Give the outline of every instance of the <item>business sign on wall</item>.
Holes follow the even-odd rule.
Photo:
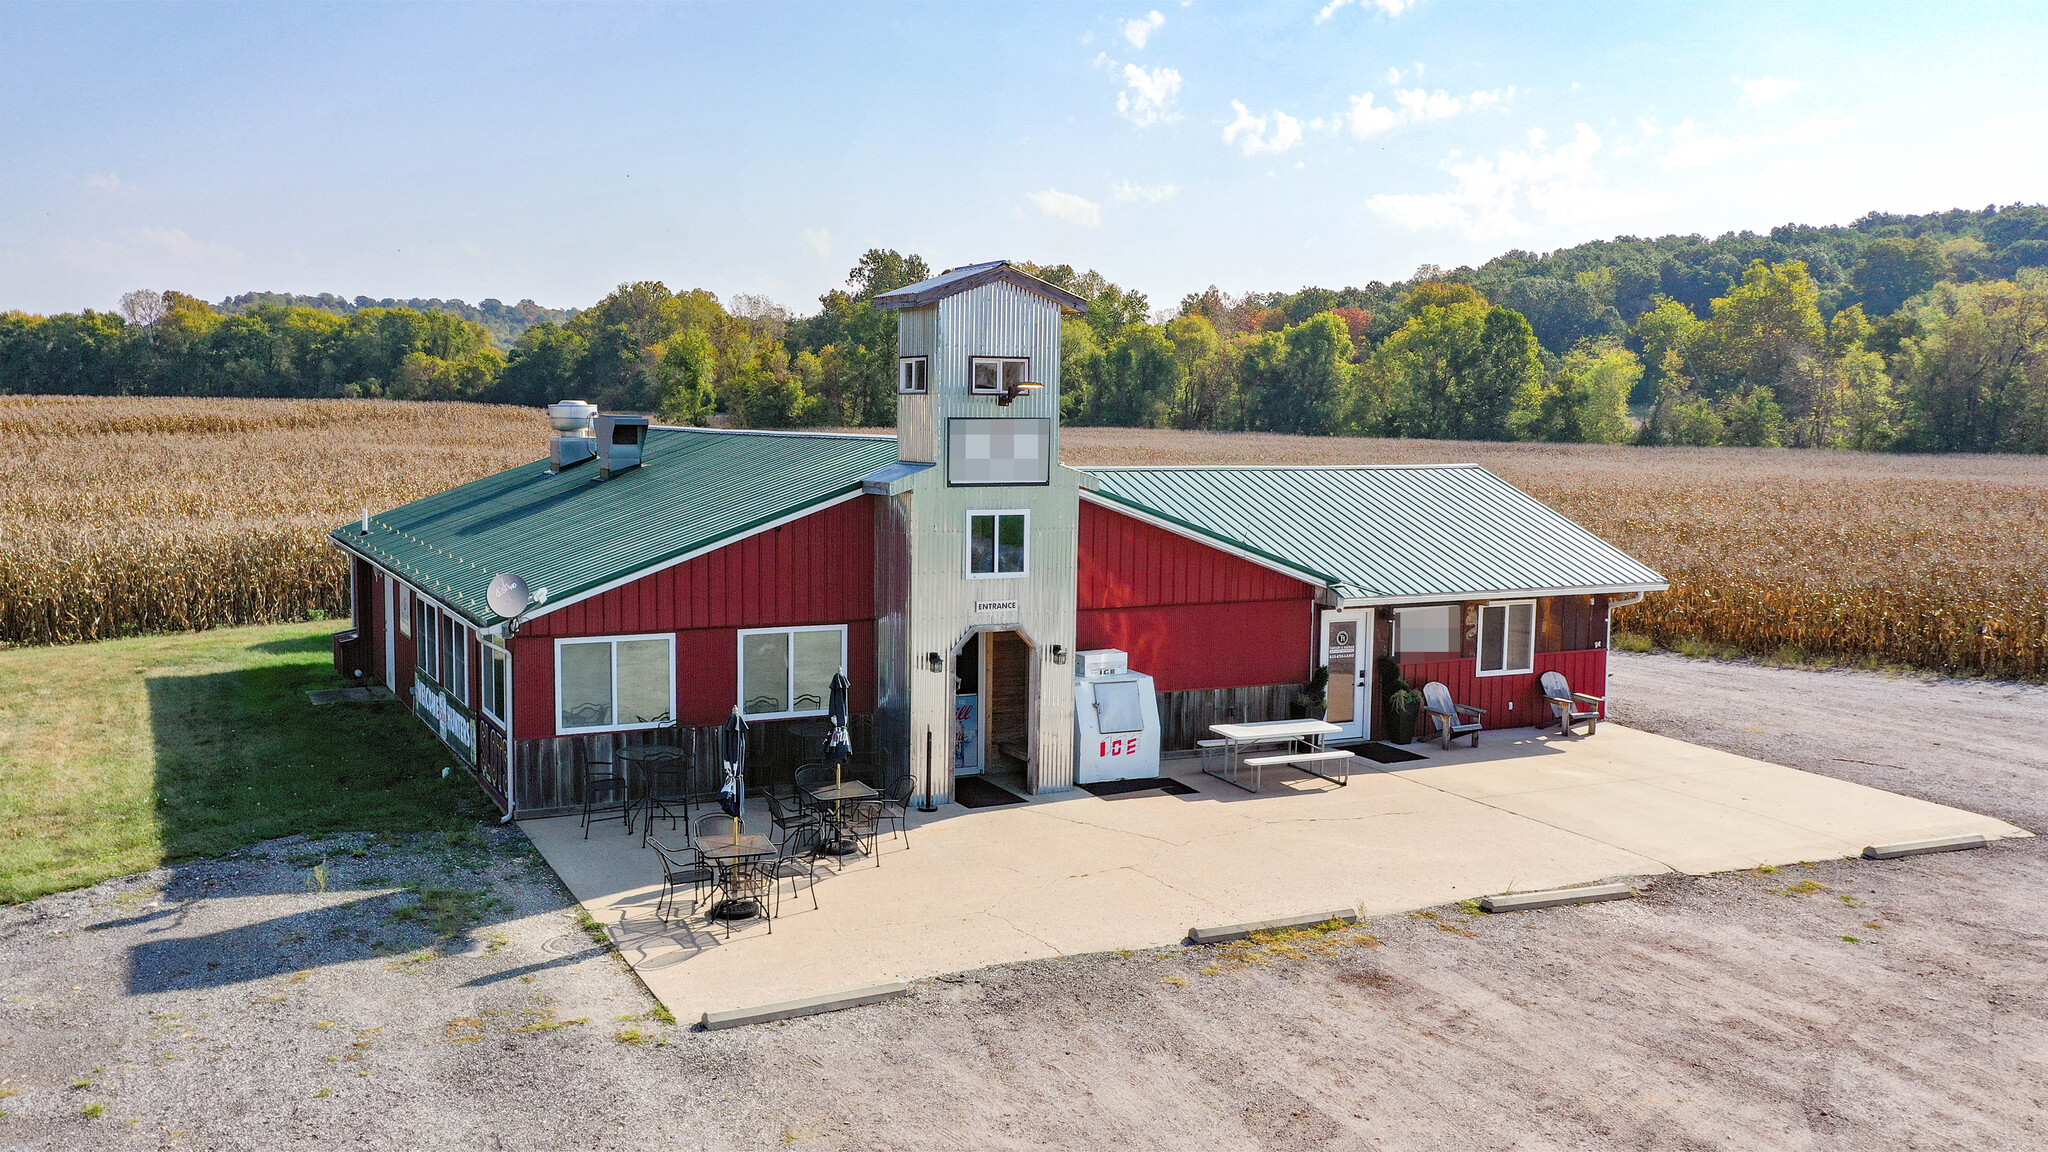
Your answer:
[[[957,418],[947,420],[947,483],[952,486],[1046,485],[1050,484],[1051,422],[1048,418]]]

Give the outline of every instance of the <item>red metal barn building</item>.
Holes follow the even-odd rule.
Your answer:
[[[665,428],[611,417],[557,439],[553,456],[335,529],[331,539],[353,558],[354,627],[336,638],[338,667],[389,684],[511,815],[557,814],[578,803],[583,774],[622,745],[657,742],[694,748],[699,790],[716,789],[715,731],[737,705],[750,721],[758,783],[776,784],[814,748],[790,729],[825,713],[824,686],[842,666],[851,681],[855,750],[881,777],[926,780],[926,739],[937,745],[931,798],[949,800],[956,774],[1014,772],[1028,791],[1062,791],[1074,782],[1074,652],[1117,648],[1154,681],[1164,750],[1190,749],[1211,723],[1295,716],[1318,669],[1330,670],[1325,716],[1354,741],[1380,735],[1376,657],[1392,657],[1408,681],[1440,680],[1500,728],[1544,719],[1537,676],[1556,668],[1580,691],[1603,695],[1609,611],[1616,599],[1666,587],[1659,575],[1477,466],[1314,468],[1071,468],[1059,463],[1058,321],[1083,302],[1002,262],[960,268],[878,299],[901,313],[897,437]],[[498,574],[518,575],[532,596],[514,619],[493,610],[486,591]]]

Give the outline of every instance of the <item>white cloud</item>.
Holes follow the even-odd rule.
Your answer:
[[[1028,193],[1028,197],[1047,215],[1078,226],[1091,228],[1099,225],[1101,218],[1099,205],[1080,196],[1052,189],[1040,192]]]
[[[1419,88],[1394,91],[1390,103],[1380,104],[1372,91],[1353,97],[1346,118],[1354,137],[1363,139],[1399,126],[1447,118],[1467,109],[1477,109],[1506,102],[1514,96],[1514,89],[1508,88],[1474,92],[1463,98],[1451,95],[1441,90],[1431,91]]]
[[[813,228],[802,231],[802,242],[813,257],[822,266],[831,266],[832,239],[828,230],[821,228]]]
[[[1150,69],[1134,64],[1126,64],[1123,73],[1126,89],[1118,94],[1117,111],[1140,127],[1160,122],[1169,122],[1178,118],[1174,110],[1182,87],[1182,78],[1176,69],[1162,67]]]
[[[1231,101],[1236,118],[1224,128],[1223,139],[1226,144],[1238,146],[1245,156],[1283,153],[1298,145],[1303,137],[1303,128],[1300,120],[1276,109],[1269,117],[1253,115],[1240,101]]]
[[[1769,77],[1747,78],[1736,76],[1730,79],[1742,89],[1742,103],[1747,106],[1759,106],[1771,103],[1790,95],[1801,87],[1800,81]]]
[[[1552,147],[1541,130],[1532,130],[1525,150],[1505,149],[1495,156],[1461,160],[1454,152],[1443,167],[1457,182],[1450,190],[1425,194],[1383,194],[1370,198],[1368,207],[1395,223],[1414,230],[1453,230],[1474,241],[1497,241],[1527,232],[1536,223],[1549,225],[1597,219],[1617,208],[1619,199],[1605,189],[1605,173],[1593,164],[1602,142],[1587,124],[1580,123],[1572,139]]]
[[[1402,82],[1403,74],[1401,70],[1397,67],[1390,67],[1386,74],[1386,83],[1390,86],[1397,86]]]
[[[1122,33],[1124,37],[1133,47],[1141,50],[1145,48],[1150,37],[1166,20],[1158,10],[1152,10],[1144,17],[1123,22]]]
[[[1352,3],[1359,3],[1361,7],[1376,9],[1388,17],[1396,17],[1416,6],[1419,0],[1331,0],[1320,10],[1315,18],[1315,23],[1320,24],[1328,20],[1341,9]]]
[[[1170,182],[1158,185],[1144,186],[1125,180],[1112,187],[1112,196],[1120,202],[1146,202],[1157,203],[1172,199],[1179,193],[1181,187],[1176,183]]]

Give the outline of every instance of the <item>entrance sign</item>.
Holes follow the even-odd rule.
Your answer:
[[[1018,600],[984,601],[975,601],[974,606],[975,613],[1015,612],[1018,608]]]

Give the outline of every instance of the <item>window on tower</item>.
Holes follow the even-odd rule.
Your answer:
[[[975,357],[971,361],[971,393],[983,395],[1001,395],[1008,389],[1028,380],[1029,359],[1025,358]]]
[[[927,374],[928,370],[928,359],[922,356],[899,356],[899,393],[908,394],[925,394],[928,390]]]

